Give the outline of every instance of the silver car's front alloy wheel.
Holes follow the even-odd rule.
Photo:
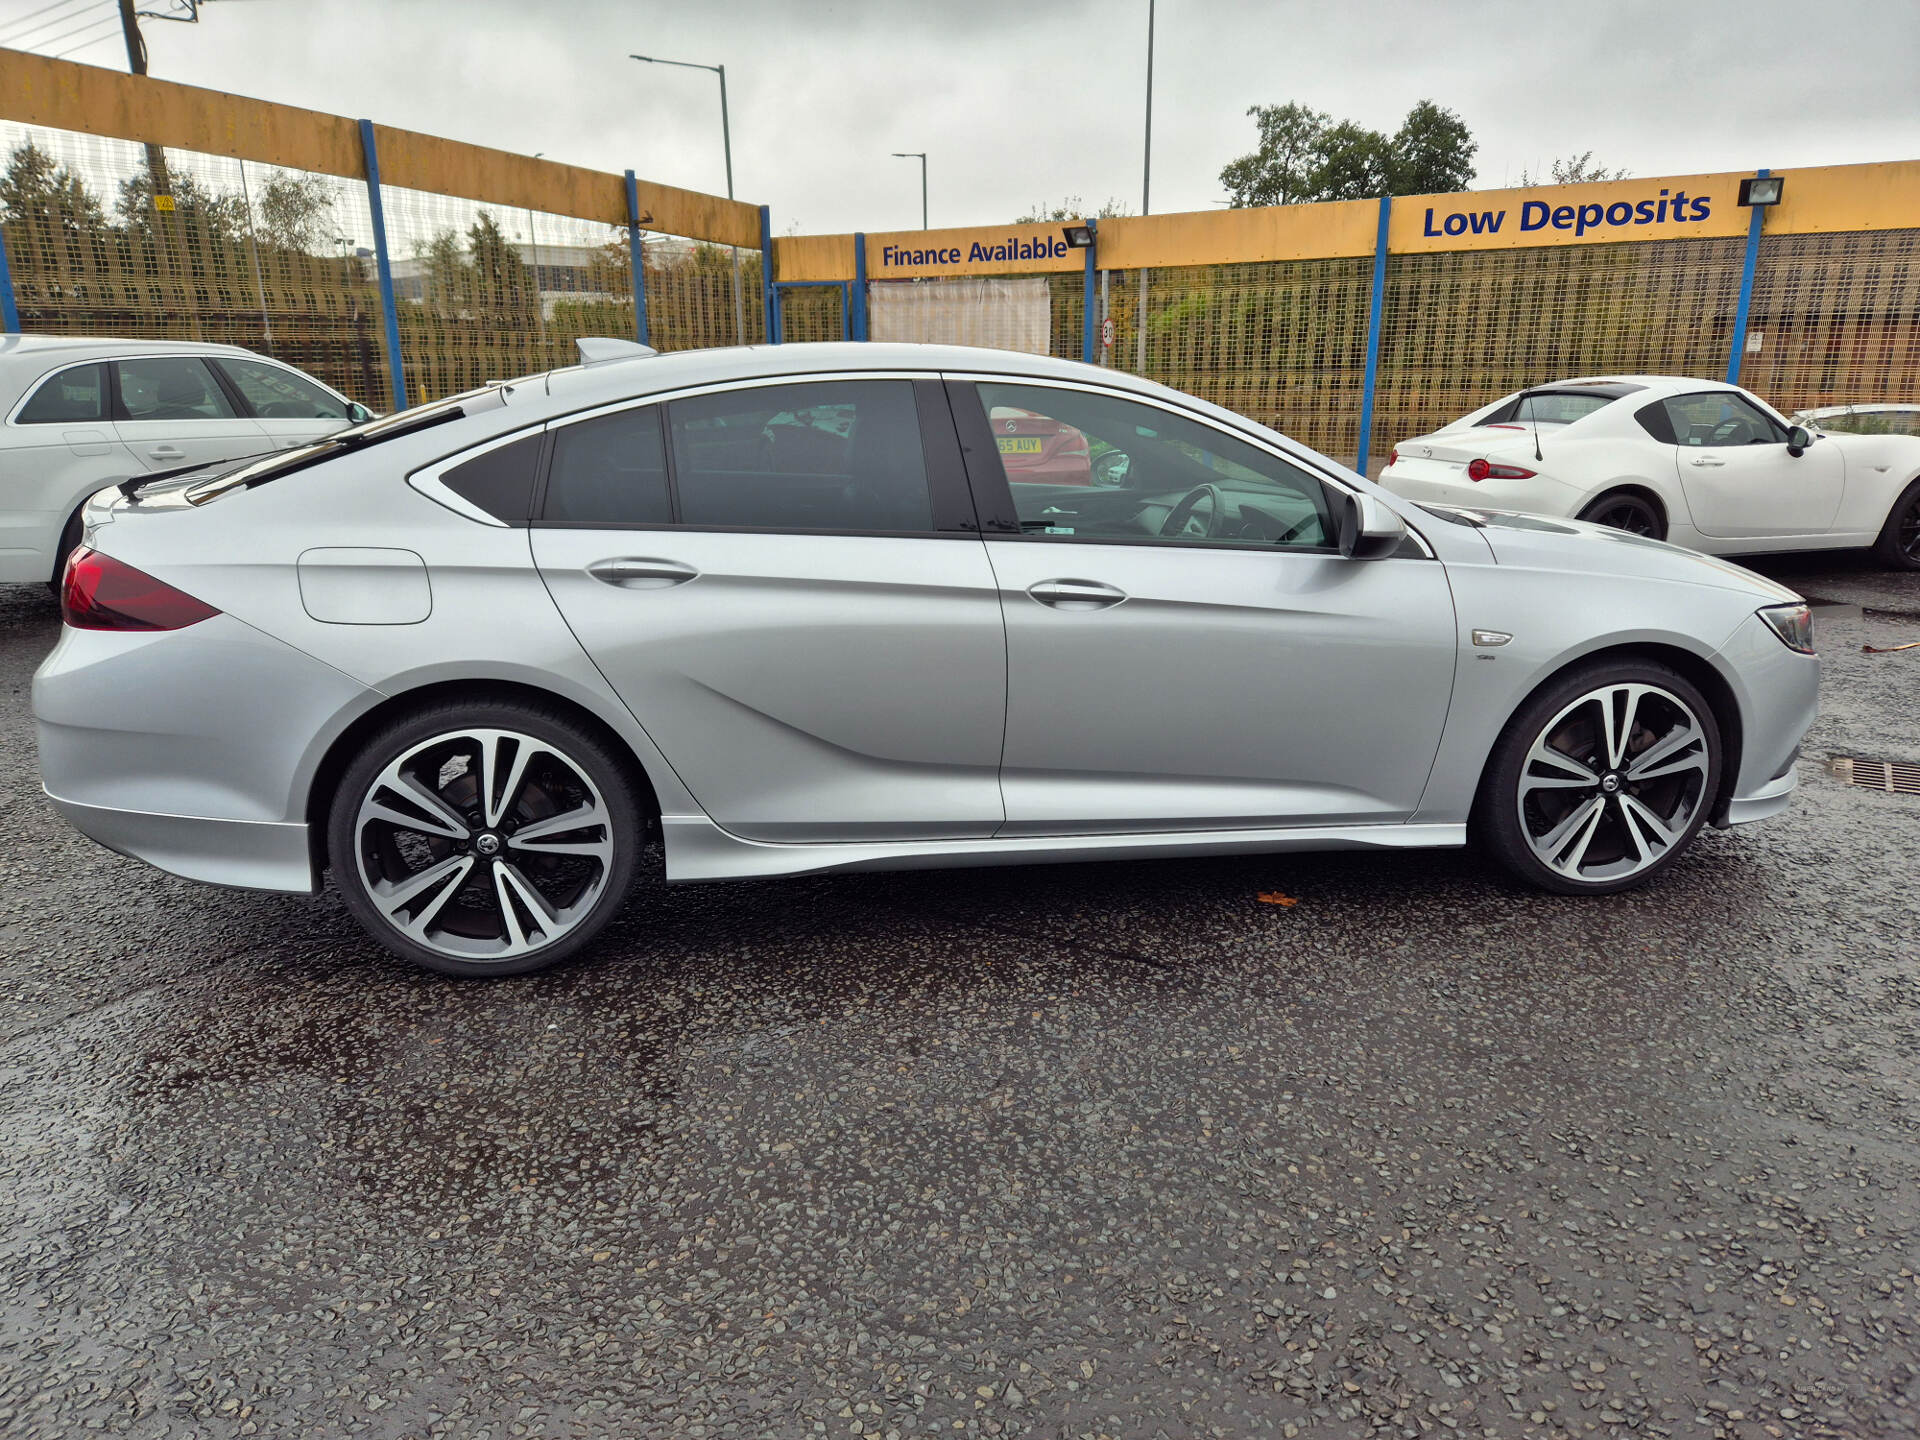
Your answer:
[[[440,732],[408,745],[362,784],[351,835],[361,899],[405,944],[468,970],[529,967],[526,961],[558,944],[595,912],[615,879],[617,831],[613,813],[584,760],[569,753],[567,745],[518,729],[477,725]]]
[[[1690,836],[1708,794],[1712,757],[1707,732],[1692,707],[1681,697],[1657,685],[1627,682],[1602,685],[1567,704],[1541,729],[1526,753],[1515,794],[1520,826],[1535,857],[1546,869],[1575,882],[1618,882],[1649,869]]]

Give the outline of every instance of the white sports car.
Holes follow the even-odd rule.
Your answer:
[[[1794,425],[1752,394],[1729,384],[1681,377],[1625,376],[1566,380],[1511,394],[1430,434],[1399,444],[1379,480],[1388,490],[1418,502],[1538,513],[1591,521],[1714,554],[1868,547],[1889,567],[1920,570],[1920,437],[1898,434],[1842,434]]]

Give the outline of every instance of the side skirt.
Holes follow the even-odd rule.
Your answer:
[[[939,868],[1349,849],[1458,848],[1466,843],[1465,824],[1407,823],[1265,829],[959,839],[893,842],[775,843],[743,839],[726,832],[704,816],[670,815],[661,820],[668,882],[677,883],[843,871]]]

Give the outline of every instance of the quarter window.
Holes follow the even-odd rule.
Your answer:
[[[343,420],[347,418],[344,402],[304,377],[277,366],[258,361],[222,358],[215,361],[241,393],[256,416],[267,419],[310,419]]]
[[[196,357],[166,357],[117,361],[122,418],[135,421],[229,419],[238,417],[203,359]]]
[[[1787,435],[1779,424],[1737,392],[1721,391],[1672,397],[1661,402],[1676,444],[1685,447],[1727,447],[1786,443]]]
[[[74,366],[56,374],[42,383],[18,414],[17,424],[46,424],[105,421],[107,413],[107,394],[104,363]]]
[[[669,413],[680,523],[724,528],[871,531],[924,531],[932,529],[932,508],[911,381],[825,381],[753,387],[673,401]]]
[[[1316,476],[1221,430],[1162,409],[1103,393],[1010,383],[982,383],[978,388],[1023,531],[1034,535],[1186,544],[1261,544],[1313,549],[1330,547],[1335,540],[1325,488]]]
[[[570,424],[556,429],[544,510],[545,519],[557,522],[600,525],[662,525],[672,520],[660,407],[645,406]]]

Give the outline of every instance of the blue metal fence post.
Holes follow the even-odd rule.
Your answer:
[[[408,409],[389,248],[386,232],[374,125],[372,121],[364,118],[358,121],[364,156],[381,304],[383,310],[392,396],[395,410]]]
[[[1097,317],[1096,286],[1097,220],[1089,219],[1087,223],[1090,241],[1084,252],[1083,351],[1082,356],[1083,363],[1093,364],[1096,357],[1096,321]]]
[[[628,169],[624,173],[627,210],[632,294],[635,313],[634,321],[636,342],[642,345],[648,344],[649,328],[646,301],[644,273],[644,261],[636,178],[634,170]]]
[[[1392,196],[1381,196],[1379,202],[1379,209],[1363,391],[1356,462],[1355,469],[1364,476],[1367,472],[1381,340]]]
[[[774,256],[769,205],[761,205],[759,209],[761,248],[761,268],[762,304],[765,332],[768,343],[779,343],[777,319],[777,295],[773,270]]]
[[[20,333],[21,326],[13,290],[3,228],[0,228],[0,333]]]
[[[865,233],[856,233],[854,237],[854,273],[851,314],[852,339],[865,342],[868,338],[866,246]]]
[[[1727,384],[1739,384],[1749,318],[1750,303],[1766,206],[1751,206],[1741,283],[1738,298],[1731,349],[1726,376]],[[1769,178],[1770,169],[1763,167],[1756,171],[1756,178]]]

